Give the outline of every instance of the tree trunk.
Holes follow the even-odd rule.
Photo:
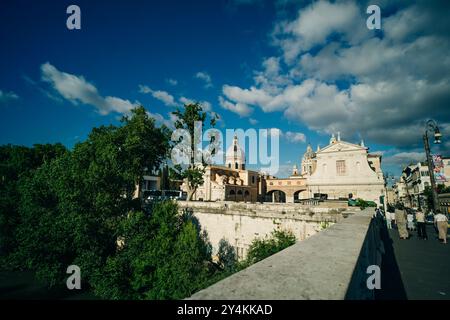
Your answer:
[[[187,195],[187,199],[188,201],[192,201],[193,196],[196,191],[197,188],[193,188],[189,186],[188,185]]]

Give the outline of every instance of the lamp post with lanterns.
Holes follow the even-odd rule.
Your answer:
[[[436,183],[434,173],[434,165],[430,150],[429,139],[428,133],[432,133],[434,137],[434,144],[440,144],[442,135],[435,120],[428,120],[426,124],[426,129],[423,138],[426,156],[430,178],[433,204],[434,210],[437,210],[439,206],[438,203],[438,199]]]

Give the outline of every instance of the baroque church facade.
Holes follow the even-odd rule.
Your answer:
[[[359,144],[355,144],[341,140],[339,133],[337,139],[333,134],[328,145],[321,149],[319,147],[315,153],[307,152],[302,160],[302,167],[306,168],[304,176],[307,180],[308,189],[310,194],[322,194],[326,195],[328,199],[338,199],[359,198],[380,203],[380,197],[385,193],[383,173],[381,169],[381,155],[369,153],[363,141]]]

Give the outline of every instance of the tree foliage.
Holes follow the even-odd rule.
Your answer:
[[[25,268],[35,270],[38,276],[46,281],[52,286],[63,283],[67,266],[73,264],[80,266],[84,280],[93,285],[101,278],[101,270],[108,257],[115,253],[118,234],[118,226],[127,216],[129,212],[140,208],[140,200],[133,197],[135,189],[146,169],[157,167],[166,156],[168,149],[168,135],[164,128],[158,128],[142,106],[132,110],[131,116],[122,118],[122,126],[103,126],[92,130],[86,141],[77,144],[71,152],[67,152],[53,161],[46,162],[31,175],[22,181],[19,187],[21,195],[19,208],[21,223],[17,231],[19,247],[14,255],[19,264]]]
[[[270,236],[263,239],[255,239],[251,244],[248,250],[246,261],[248,265],[255,263],[268,257],[292,245],[296,242],[296,238],[291,231],[278,230],[274,230]]]
[[[224,238],[219,241],[218,251],[217,255],[219,261],[218,262],[220,266],[221,267],[226,271],[233,271],[237,266],[237,257],[235,248],[227,241]]]
[[[121,236],[125,239],[123,247],[118,250],[117,254],[108,258],[103,274],[103,278],[96,288],[96,293],[101,296],[113,299],[179,299],[190,295],[195,291],[202,288],[210,273],[211,258],[207,240],[202,236],[194,221],[185,218],[179,214],[176,203],[169,201],[161,202],[154,206],[151,215],[147,215],[141,212],[132,212],[127,220],[121,222]]]
[[[137,107],[129,116],[122,119],[120,126],[101,126],[92,130],[85,141],[77,144],[70,152],[61,145],[37,145],[32,148],[6,146],[0,147],[0,259],[7,257],[9,262],[20,269],[32,270],[50,286],[63,286],[67,277],[67,267],[74,264],[80,267],[84,287],[90,287],[99,297],[115,299],[181,299],[237,270],[234,248],[223,245],[219,249],[219,265],[211,262],[211,246],[205,233],[191,212],[179,213],[177,205],[171,201],[158,203],[144,213],[139,199],[135,193],[136,186],[148,171],[159,167],[166,158],[169,150],[169,133],[166,127],[158,128],[143,107]],[[195,184],[201,183],[201,175],[191,167],[183,173],[177,166],[167,172],[170,176],[187,177]],[[199,106],[190,106],[181,125],[189,128],[191,119],[205,119]]]
[[[200,141],[201,137],[196,137],[195,132],[195,126],[196,122],[200,122],[203,130],[207,118],[207,114],[199,103],[184,104],[184,110],[178,109],[172,113],[177,119],[174,126],[178,129],[186,129],[191,138],[190,145],[191,153],[189,159],[189,164],[185,170],[181,174],[182,178],[187,181],[188,193],[188,200],[192,200],[193,195],[197,189],[203,182],[203,178],[204,170],[203,166],[195,165],[195,153],[198,152],[197,146]],[[210,119],[209,126],[214,127],[217,120],[217,114]],[[203,157],[202,159],[202,164],[204,164]]]
[[[51,161],[55,158],[64,154],[67,150],[62,144],[37,144],[30,148],[22,146],[14,146],[10,145],[0,146],[0,258],[2,260],[2,265],[9,264],[9,255],[17,249],[16,231],[20,223],[18,208],[20,200],[19,186],[20,180],[33,174],[34,170],[43,164]]]

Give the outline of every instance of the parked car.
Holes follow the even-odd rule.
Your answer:
[[[186,200],[187,198],[187,193],[179,190],[147,190],[149,191],[144,191],[143,196],[143,198],[145,202],[151,202],[169,200]]]

